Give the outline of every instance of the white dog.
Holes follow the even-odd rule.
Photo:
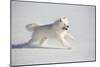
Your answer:
[[[26,25],[26,27],[28,30],[34,32],[32,34],[32,38],[30,39],[28,43],[30,44],[35,43],[36,44],[37,43],[41,45],[43,44],[46,39],[51,38],[57,39],[62,45],[68,48],[71,48],[71,45],[65,40],[65,36],[67,36],[67,35],[71,37],[73,39],[72,35],[69,33],[67,32],[69,31],[67,31],[69,27],[68,20],[66,17],[61,17],[63,18],[60,18],[57,20],[52,24],[45,25],[41,25],[35,24],[36,23]]]

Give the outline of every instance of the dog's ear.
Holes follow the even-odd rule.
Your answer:
[[[61,20],[63,22],[67,22],[68,24],[68,18],[66,17],[62,17]]]
[[[63,17],[62,16],[61,21],[65,21],[67,18],[68,17]]]

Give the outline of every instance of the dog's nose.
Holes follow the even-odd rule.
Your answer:
[[[69,28],[69,25],[67,25],[67,28]]]

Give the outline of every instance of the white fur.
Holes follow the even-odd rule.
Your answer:
[[[34,32],[32,34],[32,38],[30,39],[28,43],[31,44],[35,43],[36,44],[42,45],[45,41],[46,40],[49,38],[53,38],[58,40],[64,47],[71,48],[71,45],[69,44],[70,43],[65,40],[65,36],[70,36],[73,40],[73,36],[69,33],[67,32],[69,31],[65,30],[61,29],[65,26],[70,25],[68,23],[68,19],[65,17],[61,17],[63,18],[60,18],[57,20],[52,24],[45,25],[41,25],[35,24],[36,23],[26,25],[26,27],[28,30]]]

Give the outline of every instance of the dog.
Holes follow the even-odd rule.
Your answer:
[[[26,25],[27,30],[31,31],[32,33],[32,37],[28,42],[29,44],[33,44],[33,43],[41,45],[49,38],[57,39],[63,46],[71,49],[72,48],[69,42],[67,41],[66,41],[65,37],[68,36],[73,39],[73,36],[68,32],[69,26],[69,22],[67,18],[68,17],[62,17],[58,19],[54,22],[55,23],[44,25],[39,25],[35,23],[29,24]]]

